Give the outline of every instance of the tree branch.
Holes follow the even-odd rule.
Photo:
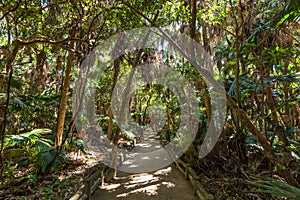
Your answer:
[[[3,15],[0,19],[0,21],[6,17],[9,13],[14,11],[18,9],[19,6],[21,1],[19,0],[17,4],[13,9],[9,10],[5,13]]]
[[[32,38],[31,40],[31,38],[26,40],[27,39],[23,40],[18,39],[20,40],[18,40],[20,44],[25,45],[29,45],[37,43],[52,44],[60,44],[71,41],[75,41],[85,43],[88,45],[90,44],[85,40],[79,38],[71,37],[63,39],[64,40],[56,41],[52,40],[49,38],[41,36],[41,37]]]

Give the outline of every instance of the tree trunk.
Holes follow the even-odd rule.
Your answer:
[[[112,128],[113,118],[112,109],[112,105],[110,105],[109,110],[109,115],[108,128],[107,137],[110,141],[112,138]]]
[[[114,101],[111,101],[111,102],[109,113],[109,124],[108,128],[109,132],[109,139],[112,139],[113,144],[112,155],[112,165],[115,170],[114,171],[112,177],[115,178],[117,174],[117,166],[118,150],[118,146],[119,134],[120,130],[118,127],[117,130],[114,134],[112,131],[113,125],[113,115],[112,110],[114,105],[112,103]],[[120,62],[121,62],[120,58],[116,58],[114,61],[114,70],[113,81],[113,85],[112,90],[116,86],[118,77],[119,76],[120,66]],[[117,44],[115,48],[119,48]]]
[[[6,62],[6,72],[8,75],[8,81],[6,93],[6,100],[5,104],[3,108],[3,116],[0,116],[0,127],[1,139],[0,158],[1,169],[0,170],[0,175],[2,175],[3,169],[3,157],[4,145],[5,131],[6,133],[7,116],[9,103],[11,90],[11,85],[13,73],[13,63],[18,53],[20,46],[19,41],[15,40],[12,45],[13,47],[12,51],[10,55],[7,59]]]
[[[282,176],[288,183],[296,187],[299,187],[300,185],[292,175],[288,168],[282,168],[285,164],[281,162],[280,161],[275,154],[270,143],[268,141],[264,134],[259,131],[258,129],[247,116],[246,112],[238,107],[238,106],[232,99],[228,94],[226,94],[227,98],[227,102],[235,114],[241,121],[248,130],[252,133],[255,138],[263,148],[265,154],[273,165],[277,166],[282,169],[278,169],[278,174]]]
[[[65,121],[65,116],[67,109],[68,94],[70,82],[70,78],[71,70],[73,65],[74,53],[72,50],[74,49],[75,45],[75,41],[71,41],[70,50],[67,59],[67,63],[64,80],[62,92],[61,97],[59,113],[57,125],[57,130],[56,135],[55,146],[61,146],[62,144],[63,133]]]

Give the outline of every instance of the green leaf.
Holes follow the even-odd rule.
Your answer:
[[[282,197],[290,199],[299,199],[300,197],[300,189],[290,185],[286,183],[273,178],[268,178],[270,177],[265,178],[251,177],[257,181],[249,181],[250,184],[255,185],[263,189],[261,189],[255,190],[258,192],[266,193],[280,197]]]

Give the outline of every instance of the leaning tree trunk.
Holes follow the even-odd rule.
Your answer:
[[[60,106],[58,120],[57,124],[57,128],[55,144],[56,147],[62,145],[63,132],[64,128],[65,120],[65,116],[67,108],[68,94],[69,89],[70,81],[71,70],[73,65],[74,53],[72,50],[74,49],[75,45],[75,41],[71,41],[70,50],[67,59],[67,64],[65,74],[61,96]]]

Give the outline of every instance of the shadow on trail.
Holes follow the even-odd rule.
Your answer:
[[[170,161],[171,158],[161,145],[160,143],[159,136],[155,135],[152,131],[148,130],[144,134],[141,140],[126,158],[122,165],[118,167],[118,173],[116,178],[110,183],[105,183],[96,191],[92,197],[92,199],[103,199],[108,200],[115,199],[138,200],[158,199],[161,200],[191,200],[196,199],[193,189],[181,173]],[[157,165],[156,169],[162,168],[153,172],[141,173],[142,170],[146,171],[154,171],[152,170],[147,170],[152,168]],[[128,173],[123,172],[122,167],[126,167]],[[159,166],[165,162],[165,165]]]
[[[163,168],[171,164],[174,160],[166,149],[160,144],[160,140],[158,135],[154,133],[151,129],[147,129],[142,136],[140,142],[136,144],[134,148],[124,156],[124,160],[118,166],[118,171],[122,171],[130,173],[137,173],[150,172],[159,169]]]
[[[95,192],[92,199],[103,199],[108,200],[115,199],[138,200],[150,200],[154,199],[165,200],[192,200],[196,199],[194,193],[190,184],[185,180],[183,175],[173,165],[151,173],[130,174],[122,172],[119,172],[117,178],[111,183],[106,183]]]

